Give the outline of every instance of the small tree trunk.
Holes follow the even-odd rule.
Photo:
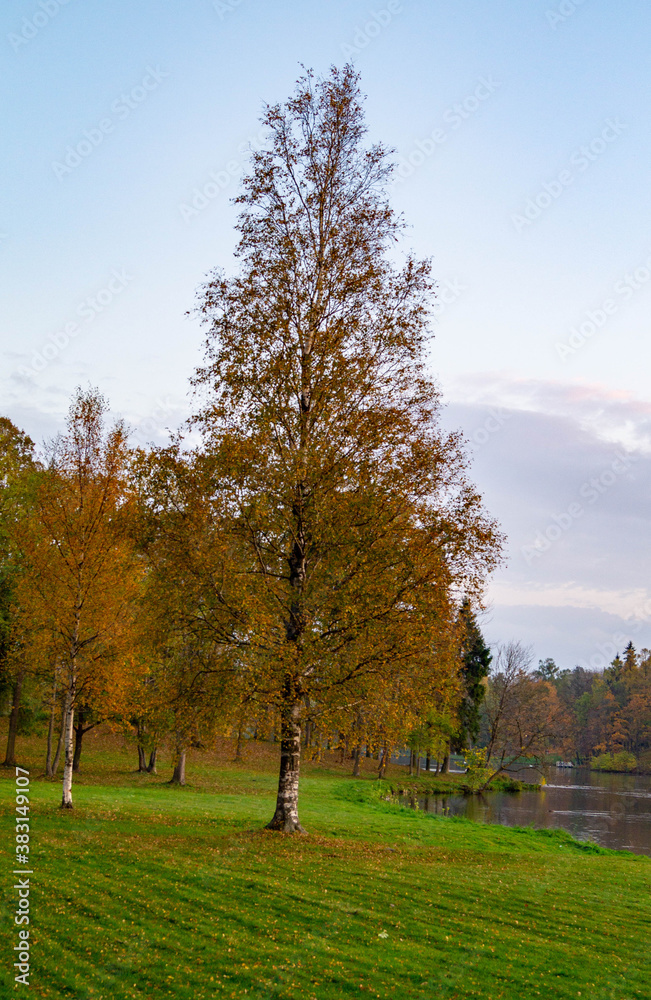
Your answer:
[[[185,775],[186,755],[186,751],[182,750],[178,757],[174,769],[172,778],[170,782],[172,784],[185,785]]]
[[[367,758],[371,758],[371,753],[370,746],[367,742],[365,752],[365,757]]]
[[[55,684],[53,693],[52,704],[49,719],[47,739],[46,758],[46,776],[51,777],[52,775],[52,742],[54,726],[54,721],[56,705],[56,682]]]
[[[72,809],[73,805],[71,792],[73,771],[74,753],[74,685],[70,684],[66,693],[64,716],[64,733],[65,759],[63,779],[63,787],[61,808]]]
[[[81,757],[83,736],[86,730],[84,730],[84,709],[80,708],[78,712],[76,725],[74,726],[75,740],[73,763],[73,772],[77,773],[79,769],[79,762]]]
[[[426,772],[429,773],[430,769],[430,756],[429,751],[426,756],[425,767]]]
[[[177,744],[177,749],[175,757],[175,764],[172,777],[170,781],[170,784],[185,785],[186,750]]]
[[[449,769],[450,755],[448,751],[445,755],[441,764],[440,771],[441,774],[449,774]]]
[[[241,720],[240,720],[237,733],[236,752],[234,760],[235,762],[239,762],[243,760],[242,752],[243,724]]]
[[[5,761],[4,759],[3,766],[8,767],[16,767],[15,750],[15,745],[17,733],[20,705],[24,675],[24,669],[21,669],[17,675],[14,685],[13,692],[12,707],[9,719],[9,725]]]
[[[420,752],[419,748],[416,752],[416,776],[418,777],[420,776],[421,766],[421,761]]]
[[[279,780],[275,813],[266,829],[284,832],[305,832],[300,823],[298,815],[298,795],[301,742],[300,703],[287,706],[282,716],[281,725],[281,754]]]
[[[149,762],[146,769],[148,773],[157,774],[156,766],[156,762],[157,750],[155,747],[150,754]]]
[[[145,726],[142,719],[138,718],[135,724],[137,739],[138,765],[137,771],[140,773],[147,770],[146,762],[145,737]]]
[[[52,776],[55,776],[57,772],[64,741],[65,727],[65,701],[61,713],[61,721],[59,730],[59,734],[56,752],[52,766]]]
[[[46,777],[54,777],[55,767],[52,758],[52,747],[57,701],[57,682],[56,675],[53,684],[51,709],[50,714],[48,728],[46,756]],[[55,762],[58,766],[58,755]],[[61,741],[61,737],[59,737],[59,748]]]
[[[380,761],[378,772],[378,778],[383,779],[385,774],[388,763],[388,746],[385,745],[382,751],[379,755]]]
[[[354,756],[354,760],[353,777],[359,777],[360,771],[360,760],[361,748],[359,744],[355,747]]]

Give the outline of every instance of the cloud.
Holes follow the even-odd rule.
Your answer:
[[[491,601],[504,606],[526,606],[555,608],[569,606],[616,616],[621,620],[636,620],[646,617],[651,609],[651,589],[639,588],[631,590],[604,590],[584,587],[572,582],[544,586],[533,584],[524,587],[516,586],[505,579],[496,579],[492,584],[489,591],[489,597]]]
[[[503,373],[487,373],[456,382],[449,390],[444,422],[447,427],[460,426],[466,435],[473,458],[472,473],[489,509],[500,521],[508,537],[508,566],[496,575],[490,589],[495,624],[518,623],[523,632],[517,637],[536,646],[552,639],[560,659],[587,657],[606,636],[651,618],[651,542],[649,498],[651,494],[651,403],[596,385],[518,379]],[[539,656],[555,655],[541,646],[535,650]],[[554,615],[559,627],[548,625]]]
[[[477,373],[456,381],[447,388],[447,398],[454,403],[482,407],[499,406],[513,412],[536,414],[570,420],[574,425],[606,442],[620,444],[628,448],[651,452],[651,403],[637,398],[631,393],[581,381],[567,382],[518,378],[507,373]]]
[[[651,621],[633,621],[595,609],[572,606],[531,606],[524,604],[496,604],[484,618],[481,626],[486,639],[492,646],[509,639],[520,639],[533,646],[535,661],[551,656],[561,669],[578,665],[591,670],[603,669],[631,641],[638,650],[651,647]]]

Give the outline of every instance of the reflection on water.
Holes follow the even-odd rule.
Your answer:
[[[548,784],[539,791],[512,793],[492,792],[481,795],[437,795],[418,799],[418,808],[439,815],[458,815],[479,822],[497,823],[510,826],[557,827],[563,828],[579,839],[591,839],[606,847],[630,850],[651,856],[651,775],[609,774],[591,772],[589,768],[561,769],[551,768],[545,773]]]

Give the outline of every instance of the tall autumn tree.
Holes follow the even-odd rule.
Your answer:
[[[276,811],[268,827],[284,831],[301,830],[297,806],[301,732],[306,703],[312,716],[352,705],[372,678],[389,689],[392,676],[407,669],[429,672],[431,684],[450,667],[437,653],[456,626],[452,593],[477,591],[498,557],[500,536],[467,478],[459,437],[438,430],[439,394],[424,370],[432,286],[429,263],[408,257],[397,267],[391,254],[402,227],[385,198],[392,167],[382,145],[364,145],[366,131],[357,74],[350,65],[318,80],[308,71],[286,104],[265,107],[266,148],[255,154],[239,198],[239,271],[233,278],[215,271],[201,292],[199,308],[207,325],[206,361],[193,380],[201,401],[195,422],[215,465],[215,486],[223,511],[221,534],[233,559],[228,571],[212,584],[213,633],[237,648],[242,678],[280,713],[281,757]]]
[[[36,468],[33,452],[34,444],[27,434],[20,430],[6,417],[0,417],[0,688],[11,692],[11,701],[6,752],[3,766],[16,766],[15,746],[26,666],[19,649],[20,643],[14,625],[14,591],[19,572],[19,559],[11,540],[13,522],[26,514],[20,503],[21,485],[27,476],[33,474]]]
[[[171,733],[174,746],[174,783],[184,784],[187,748],[207,745],[217,732],[229,729],[235,711],[241,712],[250,694],[250,688],[242,688],[234,631],[238,626],[231,604],[225,603],[221,583],[234,561],[224,536],[222,499],[214,477],[213,460],[200,454],[181,452],[178,442],[169,447],[136,453],[132,467],[132,479],[138,499],[132,530],[141,552],[146,556],[148,568],[140,614],[141,648],[152,666],[132,711],[144,737]]]
[[[470,747],[477,738],[480,727],[480,708],[486,692],[485,681],[489,673],[492,654],[483,637],[470,602],[467,598],[462,604],[459,615],[462,694],[457,713],[458,719],[458,729],[453,741],[454,750],[461,751]]]
[[[72,808],[72,780],[74,761],[74,719],[77,706],[100,706],[106,714],[119,710],[131,672],[127,667],[133,655],[130,639],[140,571],[121,523],[126,501],[127,442],[124,427],[119,423],[109,430],[104,429],[105,400],[96,390],[77,390],[70,407],[66,432],[51,443],[43,472],[32,484],[30,516],[19,520],[14,527],[16,543],[21,548],[24,570],[16,591],[17,603],[41,650],[58,667],[65,689],[63,808]]]

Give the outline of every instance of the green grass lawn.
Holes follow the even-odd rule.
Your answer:
[[[60,812],[60,784],[42,780],[42,741],[21,741],[22,762],[32,771],[32,978],[27,996],[102,1000],[230,997],[335,1000],[351,997],[410,998],[596,998],[624,1000],[651,996],[651,957],[648,946],[651,912],[651,865],[648,858],[582,846],[563,833],[521,831],[420,814],[380,800],[378,782],[353,780],[332,763],[305,766],[299,811],[308,836],[272,834],[262,829],[274,810],[274,748],[246,749],[251,762],[234,766],[228,746],[220,754],[189,761],[187,788],[166,786],[167,771],[154,777],[134,774],[134,752],[100,736],[88,742],[74,789],[75,810]],[[0,785],[2,808],[2,998],[26,992],[13,982],[13,815],[13,773],[4,771]]]

